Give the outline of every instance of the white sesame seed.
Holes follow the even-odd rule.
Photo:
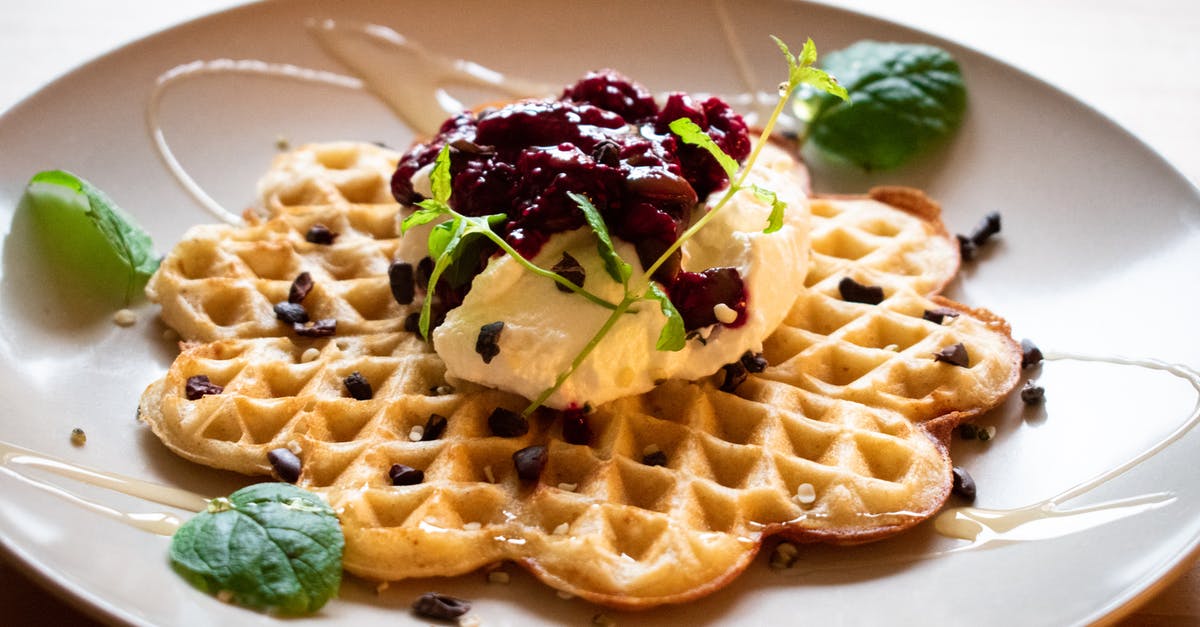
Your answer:
[[[387,581],[382,581],[376,586],[375,590],[377,594],[381,594],[385,591],[390,587],[390,583]]]
[[[781,542],[775,549],[772,554],[770,561],[770,567],[774,569],[782,569],[791,567],[795,562],[799,554],[799,550],[793,543],[787,542]]]
[[[816,499],[816,492],[814,486],[809,483],[803,483],[798,486],[794,499],[798,503],[804,505],[812,504]]]
[[[704,340],[707,340],[715,329],[717,325],[708,325],[697,330],[700,338]]]
[[[724,303],[718,303],[713,306],[713,313],[717,320],[724,324],[730,324],[736,321],[738,315],[736,311]]]
[[[435,394],[440,396],[444,395],[448,395],[454,393],[455,389],[451,386],[447,385],[439,385],[441,386],[436,386],[434,390]]]
[[[496,481],[491,465],[488,465],[483,468],[484,475],[490,483],[495,483]]]
[[[496,570],[488,573],[487,577],[488,583],[506,584],[510,583],[510,575],[506,571],[500,570]]]
[[[420,425],[414,425],[411,429],[408,435],[408,439],[413,442],[419,442],[423,438],[424,432],[424,427]]]
[[[578,484],[574,483],[564,483],[558,483],[558,489],[566,491],[573,492],[578,488]]]
[[[300,359],[301,363],[309,363],[315,360],[320,356],[320,350],[314,347],[308,347],[302,354]]]
[[[477,521],[472,521],[474,522],[469,522],[464,524],[462,528],[466,531],[475,531],[481,529],[481,523]]]
[[[113,322],[118,325],[124,327],[128,327],[134,325],[138,319],[137,313],[129,309],[119,309],[113,316]]]
[[[899,348],[898,344],[892,344],[885,346],[883,350],[893,352],[897,352]]]
[[[564,522],[555,527],[552,533],[554,535],[566,535],[568,531],[569,527],[568,523]]]
[[[988,439],[994,439],[996,434],[996,427],[991,425],[987,425],[984,429],[988,436]]]
[[[575,595],[569,592],[560,590],[556,592],[558,597],[562,599],[567,600],[573,599]]]
[[[643,448],[643,455],[651,455],[659,452],[662,450],[655,444],[650,444]]]

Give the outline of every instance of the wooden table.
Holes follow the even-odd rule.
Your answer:
[[[892,19],[967,44],[1051,82],[1104,112],[1159,151],[1193,182],[1200,181],[1200,50],[1195,40],[1200,33],[1200,3],[1193,0],[1057,0],[1012,0],[1005,2],[950,0],[912,0],[898,4],[884,0],[840,0],[829,3]],[[237,4],[231,0],[107,0],[6,0],[0,19],[0,58],[9,60],[0,67],[0,111],[71,68],[114,47],[176,23]],[[0,605],[9,624],[61,624],[88,625],[96,623],[38,586],[9,565],[0,560]],[[1200,625],[1200,566],[1192,565],[1119,624],[1124,625]]]

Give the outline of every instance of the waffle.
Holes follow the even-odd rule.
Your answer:
[[[463,385],[449,389],[441,361],[415,335],[389,327],[402,317],[386,290],[386,247],[393,233],[353,227],[378,208],[335,203],[327,207],[279,206],[272,220],[251,226],[198,228],[169,258],[160,273],[186,276],[168,298],[165,278],[151,282],[169,325],[168,306],[204,312],[177,329],[186,337],[221,341],[188,345],[165,376],[144,393],[138,413],[169,448],[196,462],[251,474],[271,474],[267,451],[290,447],[303,462],[299,485],[323,493],[338,511],[347,540],[344,566],[355,575],[381,580],[461,574],[501,560],[514,560],[557,589],[614,607],[639,608],[694,599],[720,588],[746,567],[768,536],[846,544],[878,539],[915,525],[939,509],[950,491],[952,469],[945,442],[953,425],[998,403],[1015,385],[1020,355],[1003,320],[932,295],[955,275],[958,250],[937,219],[937,206],[913,189],[885,188],[866,196],[814,200],[813,262],[810,277],[785,322],[763,345],[770,366],[729,393],[719,390],[720,377],[696,382],[669,381],[647,394],[607,403],[587,415],[591,445],[567,444],[554,411],[535,412],[528,433],[514,439],[491,436],[487,417],[497,406],[519,411],[527,401],[498,391]],[[385,328],[339,322],[336,338],[300,339],[258,314],[283,297],[295,270],[324,268],[328,251],[309,252],[300,234],[313,214],[371,243],[361,253],[380,262],[357,264],[362,272],[315,278],[318,288],[341,294],[343,283],[372,285],[391,313],[372,319]],[[536,483],[517,478],[511,454],[534,443],[547,446],[549,462]],[[287,269],[261,276],[236,244],[274,243]],[[885,298],[877,306],[843,301],[837,286],[844,277],[883,288]],[[203,373],[224,392],[187,401],[184,391],[188,378]],[[414,431],[434,414],[446,416],[448,427],[438,440],[413,441]],[[394,487],[387,472],[395,463],[425,471],[423,483]],[[354,371],[366,378],[374,391],[370,400],[350,399],[342,380]],[[962,342],[970,357],[969,368],[934,361],[933,353]],[[202,304],[231,284],[241,285],[232,312]],[[188,270],[190,245],[205,253],[204,271]],[[924,319],[923,312],[943,308],[958,313],[939,323]],[[642,463],[656,451],[665,455],[665,466]]]
[[[259,204],[273,217],[288,207],[364,204],[389,204],[396,207],[390,191],[390,178],[400,156],[397,152],[382,146],[352,142],[331,142],[305,145],[297,149],[282,153],[274,159],[269,170],[258,183]]]

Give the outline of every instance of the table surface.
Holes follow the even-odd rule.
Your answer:
[[[1012,0],[1002,3],[977,0],[910,0],[900,4],[882,0],[836,0],[828,3],[891,19],[963,43],[1005,61],[1054,84],[1105,113],[1156,149],[1194,183],[1200,181],[1200,114],[1200,47],[1193,42],[1200,31],[1200,3],[1193,0],[1056,0]],[[234,0],[107,0],[6,0],[0,19],[0,58],[21,60],[0,66],[0,112],[65,72],[113,48],[180,22],[237,4]],[[11,624],[96,624],[25,577],[16,567],[0,560],[0,604]],[[1192,565],[1119,624],[1124,625],[1200,625],[1200,565]]]

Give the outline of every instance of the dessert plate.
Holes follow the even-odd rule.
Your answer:
[[[1112,122],[1052,87],[970,49],[886,22],[818,5],[769,1],[719,4],[618,2],[597,6],[538,1],[514,10],[482,3],[468,10],[436,3],[313,2],[250,5],[185,24],[102,56],[53,83],[0,116],[0,224],[6,224],[0,269],[0,398],[7,400],[0,439],[65,461],[210,496],[227,494],[248,479],[195,466],[169,454],[133,416],[141,389],[163,373],[175,354],[151,305],[139,305],[137,324],[126,329],[110,322],[114,304],[96,301],[36,257],[29,221],[16,209],[24,184],[38,169],[68,169],[96,183],[143,224],[164,253],[190,224],[215,221],[173,177],[157,152],[145,118],[157,80],[170,69],[199,60],[253,60],[345,74],[306,31],[308,20],[328,18],[386,25],[443,55],[475,61],[507,75],[564,85],[591,68],[615,67],[658,92],[673,89],[730,94],[773,89],[784,69],[768,33],[798,44],[808,35],[826,52],[865,38],[936,43],[951,50],[962,64],[970,95],[969,116],[953,141],[899,171],[866,174],[811,154],[817,191],[851,193],[889,182],[920,187],[942,202],[950,230],[966,232],[989,210],[1003,213],[1003,237],[963,270],[948,296],[995,310],[1054,357],[1032,373],[1048,391],[1045,405],[1026,409],[1016,398],[980,421],[996,428],[995,440],[955,442],[954,457],[977,478],[980,508],[1023,511],[1004,515],[1013,526],[972,542],[941,534],[932,521],[896,539],[854,548],[804,547],[794,568],[771,571],[764,555],[729,587],[699,602],[627,616],[557,596],[514,568],[510,585],[487,584],[482,575],[396,584],[385,590],[348,578],[340,596],[309,621],[366,624],[422,624],[406,610],[419,593],[434,589],[473,600],[473,614],[486,624],[583,623],[601,611],[619,621],[685,624],[789,620],[799,612],[810,622],[924,624],[1072,624],[1120,615],[1165,577],[1187,565],[1200,543],[1200,488],[1192,461],[1200,453],[1195,376],[1186,368],[1162,369],[1163,364],[1195,364],[1200,338],[1192,322],[1200,297],[1188,288],[1200,263],[1200,193],[1160,157]],[[56,475],[0,451],[0,543],[33,573],[111,620],[137,624],[274,623],[274,619],[227,605],[195,591],[172,573],[165,556],[169,540],[115,514],[187,514],[183,511]],[[414,136],[387,107],[367,93],[343,86],[220,71],[178,81],[162,92],[157,127],[190,177],[218,203],[236,212],[254,203],[254,183],[282,142],[365,139],[403,148]],[[496,94],[464,89],[459,98],[479,102]],[[89,434],[85,447],[69,444],[74,426]]]

